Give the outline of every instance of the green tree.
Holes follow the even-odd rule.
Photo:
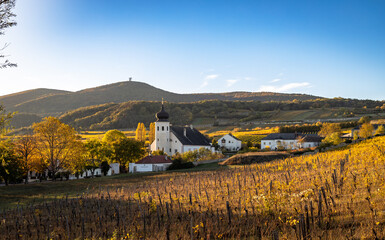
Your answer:
[[[220,149],[219,148],[219,145],[217,140],[213,139],[212,141],[212,145],[215,149],[216,150]]]
[[[42,122],[33,124],[32,126],[36,140],[36,147],[37,151],[44,163],[47,168],[52,175],[52,176],[55,181],[55,174],[60,170],[65,167],[69,166],[69,161],[77,157],[76,155],[79,149],[79,139],[76,134],[76,131],[71,127],[61,122],[57,118],[51,117],[45,117]]]
[[[13,145],[8,141],[1,141],[0,144],[0,180],[3,180],[7,186],[10,182],[14,182],[18,179],[21,178],[23,174],[21,159],[22,158],[18,157],[14,150]]]
[[[125,172],[127,167],[130,162],[135,162],[137,161],[144,156],[146,152],[143,148],[143,143],[141,142],[126,138],[122,138],[112,143],[112,158],[113,162],[118,162],[120,165],[121,170],[122,168],[122,172]]]
[[[85,146],[87,155],[86,156],[86,168],[90,170],[92,175],[93,176],[94,176],[94,172],[97,167],[98,169],[103,161],[107,161],[109,159],[107,158],[111,156],[111,149],[106,143],[101,141],[98,139],[91,139],[86,141]]]
[[[359,131],[359,137],[363,138],[367,138],[373,136],[373,130],[374,132],[373,125],[367,122],[363,124],[362,124]]]
[[[16,22],[12,19],[16,16],[12,11],[15,5],[15,0],[0,0],[0,35],[3,35],[5,29],[16,25]],[[16,67],[17,65],[13,63],[9,62],[10,61],[6,59],[6,60],[0,62],[0,69],[8,67]],[[5,55],[1,52],[7,47],[7,44],[2,44],[0,45],[5,47],[0,47],[0,59],[4,59]]]

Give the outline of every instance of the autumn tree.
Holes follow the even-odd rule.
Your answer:
[[[370,123],[370,117],[368,116],[364,116],[360,118],[358,122],[359,124]]]
[[[36,123],[32,126],[36,140],[36,148],[38,153],[42,159],[55,181],[55,175],[61,168],[69,166],[69,161],[77,157],[76,155],[79,148],[79,140],[76,134],[76,131],[71,127],[61,122],[57,118],[51,117],[46,117],[40,123]]]
[[[16,22],[13,20],[16,15],[12,12],[12,10],[15,6],[15,0],[0,0],[0,35],[4,35],[4,30],[8,28],[16,25]],[[13,67],[18,66],[15,64],[10,62],[9,60],[5,59],[4,61],[0,61],[0,68]],[[6,56],[3,54],[3,50],[9,45],[7,44],[1,44],[0,49],[0,59],[4,59]]]
[[[339,124],[337,123],[324,123],[321,128],[321,129],[318,134],[324,138],[322,141],[323,143],[328,144],[337,145],[342,142],[341,137],[341,128]]]
[[[126,138],[125,134],[122,132],[118,130],[114,129],[115,130],[110,130],[105,133],[102,139],[102,141],[108,143],[116,141],[119,139],[121,139]]]
[[[5,109],[1,104],[0,106],[0,137],[7,133],[8,128],[7,128],[9,124],[12,117],[13,117],[14,113],[7,113]]]
[[[146,136],[146,129],[143,123],[138,123],[138,126],[137,126],[135,139],[138,141],[143,142],[145,142]]]
[[[11,182],[16,182],[17,180],[18,179],[22,177],[22,170],[21,166],[22,166],[20,157],[15,153],[13,145],[8,141],[1,141],[0,144],[0,180],[2,180],[6,183],[4,184],[7,185]]]
[[[375,130],[375,135],[381,135],[385,134],[385,130],[384,125],[379,125],[376,131]]]
[[[361,125],[361,126],[358,134],[360,138],[367,138],[373,136],[373,132],[374,130],[373,125],[368,122],[365,123]]]
[[[155,123],[153,122],[151,122],[149,128],[149,143],[151,144],[155,139]]]
[[[321,129],[318,134],[323,137],[325,137],[329,136],[334,133],[337,133],[339,136],[341,133],[341,128],[339,124],[335,123],[323,123]]]
[[[25,179],[25,183],[28,183],[28,172],[34,169],[34,164],[37,162],[33,160],[37,159],[36,158],[36,142],[34,136],[30,135],[26,135],[19,138],[14,141],[15,147],[15,152],[19,155],[22,160],[21,163],[22,163],[22,167]]]
[[[67,174],[71,173],[78,177],[82,174],[87,170],[87,152],[84,144],[80,141],[76,140],[77,141],[74,141],[69,152],[68,151],[67,159],[68,160],[63,163],[63,169],[67,170],[69,170],[63,174]]]

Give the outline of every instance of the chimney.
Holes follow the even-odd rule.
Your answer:
[[[182,129],[184,130],[184,135],[186,138],[186,128]]]

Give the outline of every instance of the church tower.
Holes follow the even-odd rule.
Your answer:
[[[161,150],[168,154],[168,155],[172,155],[170,148],[170,124],[168,119],[169,115],[164,109],[163,99],[162,101],[162,106],[160,111],[155,115],[157,119],[155,123],[155,149],[153,150]]]

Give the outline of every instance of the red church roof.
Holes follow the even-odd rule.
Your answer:
[[[159,155],[155,156],[147,156],[140,160],[141,161],[135,162],[138,164],[153,164],[168,163],[172,163],[172,162],[167,156],[163,155]]]

